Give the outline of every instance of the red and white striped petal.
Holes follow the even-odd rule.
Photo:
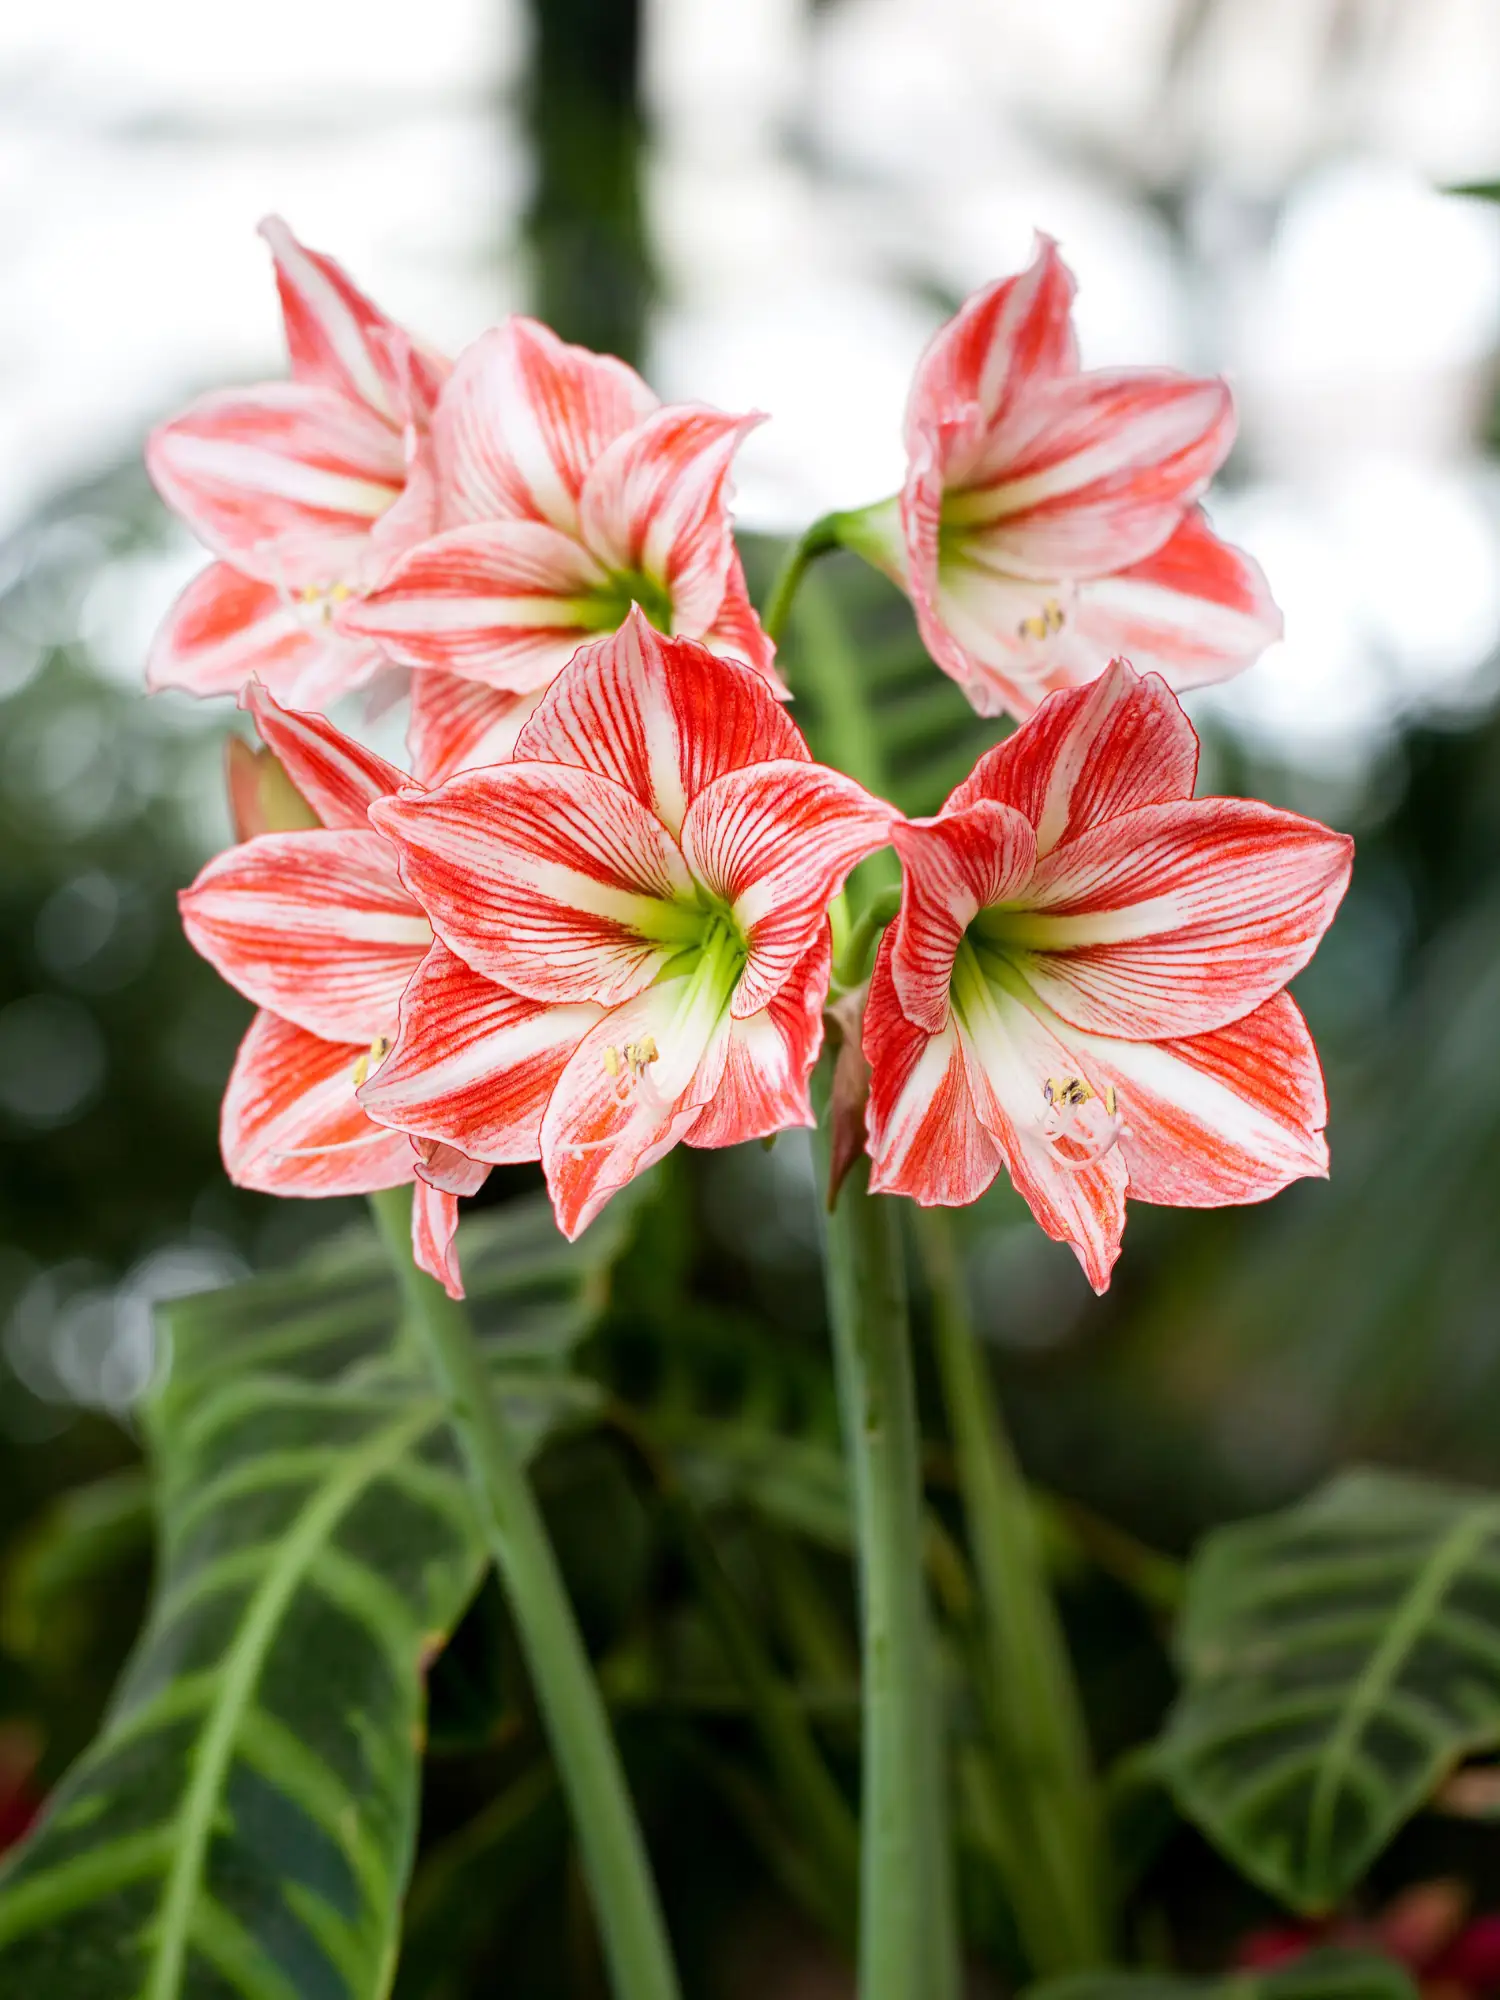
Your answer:
[[[397,876],[394,853],[374,831],[321,830],[267,835],[226,851],[209,862],[179,900],[188,940],[239,992],[318,1036],[366,1047],[394,1021],[402,991],[432,942],[430,928]]]
[[[1054,693],[1011,737],[981,758],[972,774],[955,789],[943,810],[955,810],[982,798],[995,799],[1020,811],[1035,827],[1038,856],[1125,812],[1192,797],[1198,757],[1198,740],[1178,702],[1158,677],[1139,675],[1119,660],[1089,686]]]
[[[1035,383],[1077,370],[1078,356],[1070,317],[1075,284],[1052,239],[1039,235],[1032,264],[1023,272],[974,294],[932,340],[918,364],[907,412],[908,444],[934,424],[975,411],[985,427],[999,423]]]
[[[1093,371],[1038,383],[985,439],[981,462],[970,467],[960,442],[938,443],[945,484],[944,528],[952,536],[983,540],[990,563],[1021,578],[1100,577],[1148,557],[1167,539],[1227,455],[1234,433],[1233,406],[1225,384],[1161,371]]]
[[[390,795],[409,783],[406,775],[345,734],[323,715],[295,712],[280,705],[261,684],[252,682],[243,692],[240,705],[251,713],[263,741],[269,746],[301,795],[308,801],[326,827],[368,829],[368,806],[377,798]]]
[[[680,635],[700,637],[703,644],[718,655],[745,662],[762,676],[779,699],[790,699],[790,693],[775,669],[775,646],[762,627],[749,595],[738,550],[732,550],[722,598],[712,624],[700,634],[688,632],[680,621],[675,626]]]
[[[745,1019],[729,1020],[726,1051],[713,1095],[685,1135],[686,1143],[698,1148],[721,1147],[768,1136],[790,1127],[810,1127],[816,1123],[809,1097],[809,1079],[823,1041],[823,1014],[831,971],[831,937],[825,925],[824,934],[795,969],[766,1008]]]
[[[477,971],[535,1000],[618,1002],[643,989],[687,940],[681,905],[694,899],[694,885],[669,832],[622,787],[587,770],[539,763],[515,763],[459,774],[433,793],[377,802],[370,818],[400,850],[402,875],[443,941]]]
[[[925,643],[939,664],[959,681],[979,714],[1029,716],[1051,690],[1088,681],[1104,667],[1108,657],[1083,645],[1077,633],[1077,602],[1080,586],[1068,581],[1023,579],[986,567],[982,546],[962,549],[944,561],[938,574],[934,534],[932,565],[917,575],[912,595]]]
[[[1175,1206],[1203,1207],[1265,1200],[1298,1177],[1326,1177],[1329,1157],[1323,1132],[1328,1110],[1319,1062],[1307,1027],[1293,1000],[1283,992],[1232,1025],[1200,1036],[1157,1043],[1132,1042],[1083,1034],[1053,1019],[1056,1036],[1078,1054],[1077,1068],[1114,1084],[1123,1131],[1118,1144],[1128,1169],[1130,1197]]]
[[[599,627],[598,601],[609,580],[581,546],[554,527],[534,521],[502,521],[452,529],[416,546],[389,569],[377,589],[341,607],[339,628],[377,644],[392,658],[411,667],[455,673],[509,692],[528,692],[547,685]]]
[[[1185,688],[1226,679],[1246,668],[1283,635],[1283,619],[1259,565],[1244,552],[1218,539],[1200,509],[1195,508],[1158,552],[1119,573],[1079,585],[1074,623],[1075,640],[1098,660],[1126,656],[1138,670],[1159,672],[1175,687]]]
[[[516,743],[516,758],[588,768],[622,785],[676,835],[690,804],[708,784],[725,772],[774,760],[808,760],[809,752],[799,731],[756,672],[711,654],[701,643],[662,636],[636,606],[618,632],[583,649],[544,696]]]
[[[1035,839],[1030,823],[1014,808],[993,800],[978,800],[964,808],[946,811],[936,820],[897,824],[891,834],[904,870],[903,899],[894,932],[891,974],[900,1005],[912,1022],[935,1035],[946,1026],[954,961],[961,940],[978,911],[1020,895],[1035,866]]]
[[[1101,1096],[1106,1079],[1079,1060],[1079,1052],[1050,1030],[1041,1016],[1014,994],[988,981],[968,989],[955,1015],[976,1114],[1003,1155],[1013,1183],[1048,1236],[1070,1243],[1096,1293],[1106,1290],[1124,1228],[1127,1169],[1117,1144],[1092,1159],[1088,1152],[1051,1139],[1047,1126],[1049,1080],[1080,1075]]]
[[[721,610],[735,552],[727,501],[730,464],[743,436],[763,420],[757,415],[734,417],[700,406],[663,406],[607,448],[591,468],[578,505],[583,541],[608,571],[644,577],[665,589],[671,601],[673,628],[692,634],[709,630]]]
[[[857,861],[887,843],[899,814],[843,774],[812,763],[779,760],[725,773],[704,788],[689,808],[682,830],[683,851],[695,879],[730,906],[749,953],[732,1002],[734,1018],[743,1019],[767,1006],[820,933],[831,899]]]
[[[360,1194],[403,1184],[413,1177],[413,1156],[406,1135],[381,1129],[366,1118],[355,1097],[355,1066],[363,1050],[350,1044],[322,1039],[270,1012],[258,1012],[241,1045],[227,1087],[221,1114],[221,1148],[227,1172],[236,1185],[282,1195],[327,1196]]]
[[[907,1018],[897,999],[891,969],[894,940],[888,931],[878,953],[864,1013],[863,1049],[872,1071],[866,1112],[873,1191],[908,1195],[922,1205],[965,1206],[987,1190],[1003,1163],[1000,1150],[977,1116],[957,1024],[950,1020],[940,1033],[930,1035]]]
[[[1248,800],[1207,799],[1141,808],[1083,834],[1040,861],[1026,894],[1026,910],[1004,917],[1006,943],[1038,995],[1076,1028],[1138,1040],[1199,1034],[1224,1026],[1266,1001],[1308,962],[1348,886],[1353,843],[1319,824]]]
[[[413,1185],[412,1225],[412,1255],[417,1267],[442,1284],[451,1298],[463,1299],[464,1291],[456,1244],[459,1199],[452,1193],[429,1184],[419,1171]]]
[[[578,1045],[554,1089],[542,1125],[542,1161],[559,1228],[572,1241],[614,1193],[684,1139],[715,1092],[728,1055],[729,1025],[720,997],[692,976],[663,981],[605,1015]],[[657,1052],[636,1075],[629,1066],[627,1052],[645,1046]]]
[[[490,1163],[472,1159],[458,1148],[438,1140],[413,1136],[411,1141],[416,1158],[416,1171],[419,1180],[456,1196],[475,1195],[489,1177]]]
[[[373,524],[367,541],[364,560],[356,580],[361,594],[380,585],[398,560],[410,550],[433,537],[441,527],[438,490],[430,440],[413,425],[407,425],[402,437],[406,479],[400,498]]]
[[[308,383],[282,383],[207,395],[152,433],[145,450],[148,469],[158,492],[211,549],[257,577],[294,592],[358,575],[371,525],[401,496],[406,471],[402,440],[380,418],[332,390]]]
[[[985,716],[1010,714],[1024,721],[1052,691],[1085,683],[1100,673],[1108,658],[1080,636],[1078,614],[1079,584],[1062,578],[1017,577],[1004,566],[1004,556],[981,537],[946,538],[943,533],[944,481],[939,452],[931,448],[916,459],[898,502],[904,557],[898,565],[887,562],[877,524],[859,543],[860,552],[887,570],[909,594],[924,644],[934,661],[962,687],[976,712]]]
[[[577,531],[579,498],[591,467],[609,445],[657,407],[657,397],[626,363],[565,343],[540,323],[518,316],[483,335],[462,353],[434,414],[433,433],[446,524],[452,525],[491,519],[545,521],[570,534]]]
[[[399,1034],[390,1053],[361,1089],[360,1100],[375,1120],[408,1131],[421,1146],[439,1139],[472,1161],[501,1164],[538,1159],[542,1118],[554,1086],[574,1049],[602,1016],[598,1006],[561,1006],[526,1000],[476,973],[439,943],[435,944],[402,997]],[[456,1192],[472,1191],[453,1184],[453,1175],[427,1166]]]
[[[254,676],[286,701],[305,699],[309,688],[321,699],[364,685],[382,664],[379,650],[371,644],[341,639],[330,627],[304,621],[276,585],[251,577],[226,562],[214,562],[198,574],[178,596],[155,635],[147,661],[147,683],[153,691],[177,687],[198,696],[235,694]]]
[[[888,562],[878,562],[909,594],[923,643],[936,664],[962,686],[980,713],[1005,713],[1007,704],[1001,691],[991,697],[988,689],[996,671],[990,657],[1002,653],[1001,640],[985,631],[980,652],[974,655],[945,621],[940,571],[945,553],[941,533],[945,484],[944,459],[948,454],[945,441],[952,426],[937,426],[911,436],[909,472],[898,501],[899,524],[904,544],[904,560],[898,567]],[[1008,624],[1017,613],[1012,605],[998,615]],[[876,548],[863,544],[871,559],[879,561]],[[949,550],[948,570],[952,581],[953,561]]]
[[[425,419],[448,368],[440,356],[420,350],[353,283],[334,259],[303,246],[280,216],[263,219],[258,231],[272,250],[293,377],[332,389],[368,407],[398,429],[413,414]],[[393,364],[390,335],[399,334],[411,356],[407,368],[398,372]],[[417,392],[416,410],[409,410],[412,389]]]
[[[412,675],[407,743],[413,770],[423,784],[434,787],[459,771],[509,761],[519,734],[541,698],[540,690],[526,695],[494,689],[473,680],[435,670],[425,670]]]

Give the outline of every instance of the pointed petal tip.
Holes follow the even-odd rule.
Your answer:
[[[252,675],[241,688],[236,699],[237,709],[257,717],[268,708],[280,712],[281,705],[276,702],[258,675]]]
[[[1048,272],[1055,272],[1068,287],[1070,297],[1076,293],[1077,285],[1073,271],[1062,255],[1058,238],[1045,229],[1034,227],[1030,268],[1045,267]]]
[[[1122,1238],[1117,1235],[1109,1245],[1086,1245],[1067,1238],[1068,1246],[1073,1252],[1094,1295],[1101,1298],[1109,1291],[1114,1268],[1122,1252]]]

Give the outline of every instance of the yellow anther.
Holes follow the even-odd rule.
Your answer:
[[[1066,614],[1062,605],[1058,600],[1050,598],[1044,601],[1040,611],[1019,621],[1018,634],[1023,639],[1043,641],[1061,631],[1066,623]]]
[[[322,584],[308,584],[298,587],[293,594],[296,601],[309,616],[324,624],[331,622],[336,606],[354,597],[356,593],[352,586],[342,581]]]
[[[614,1080],[621,1095],[625,1094],[631,1085],[642,1081],[650,1065],[659,1059],[659,1052],[654,1037],[649,1034],[640,1039],[628,1042],[621,1047],[607,1045],[603,1052],[603,1062],[608,1075]]]
[[[1086,1080],[1077,1076],[1047,1078],[1044,1087],[1044,1095],[1048,1105],[1077,1107],[1087,1102],[1097,1094]],[[1106,1090],[1105,1109],[1113,1115],[1113,1086]]]
[[[1040,1119],[1040,1130],[1059,1164],[1072,1173],[1082,1171],[1104,1158],[1124,1137],[1133,1136],[1120,1115],[1115,1085],[1106,1083],[1100,1092],[1080,1076],[1048,1077],[1042,1087],[1047,1109]]]
[[[390,1038],[382,1034],[374,1038],[369,1049],[359,1057],[354,1067],[354,1085],[356,1090],[366,1082],[373,1069],[378,1068],[391,1051],[393,1044]]]

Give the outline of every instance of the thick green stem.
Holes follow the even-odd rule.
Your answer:
[[[790,549],[773,584],[762,615],[762,625],[768,637],[777,645],[782,638],[799,588],[807,571],[816,560],[840,546],[834,516],[826,516],[811,525]]]
[[[1033,1969],[1042,1976],[1092,1968],[1108,1961],[1108,1931],[1098,1794],[1074,1675],[1049,1588],[1031,1498],[1006,1436],[992,1382],[976,1337],[951,1221],[945,1210],[917,1210],[915,1222],[933,1308],[936,1347],[982,1608],[986,1706],[999,1757],[1001,1782],[996,1808],[1009,1824],[1004,1846],[1017,1860],[1007,1887]]]
[[[863,1764],[859,1979],[860,2000],[957,2000],[960,1978],[946,1799],[945,1734],[940,1722],[935,1650],[923,1572],[923,1503],[920,1450],[898,1214],[893,1201],[869,1194],[867,1161],[850,1171],[835,1209],[825,1220],[825,1259],[836,1371],[853,1490],[862,1615]],[[830,1137],[826,1114],[818,1128],[818,1187],[828,1184]],[[826,1103],[828,1066],[819,1072]]]
[[[399,1281],[410,1324],[422,1345],[460,1448],[486,1540],[508,1598],[569,1802],[616,2000],[679,2000],[679,1988],[648,1860],[606,1713],[534,1494],[506,1428],[465,1309],[414,1264],[411,1252],[410,1193],[404,1188],[371,1195],[371,1206]]]

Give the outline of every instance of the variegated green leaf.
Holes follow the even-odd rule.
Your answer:
[[[1374,1472],[1343,1476],[1301,1506],[1214,1533],[1191,1567],[1181,1642],[1186,1684],[1161,1746],[1161,1766],[1180,1805],[1248,1875],[1291,1904],[1310,1913],[1336,1905],[1396,1831],[1464,1756],[1500,1742],[1500,1498]]]
[[[372,1239],[361,1237],[292,1272],[172,1305],[161,1316],[171,1362],[145,1416],[157,1486],[159,1572],[153,1609],[100,1737],[58,1790],[43,1824],[0,1877],[0,1993],[51,2000],[377,2000],[393,1979],[400,1905],[413,1850],[427,1661],[453,1627],[481,1572],[482,1554],[439,1406],[396,1322],[396,1295]],[[629,1213],[624,1203],[573,1248],[557,1235],[545,1203],[526,1201],[466,1226],[462,1249],[477,1324],[485,1331],[513,1424],[528,1446],[595,1406],[591,1390],[567,1371],[570,1346],[591,1324]]]

